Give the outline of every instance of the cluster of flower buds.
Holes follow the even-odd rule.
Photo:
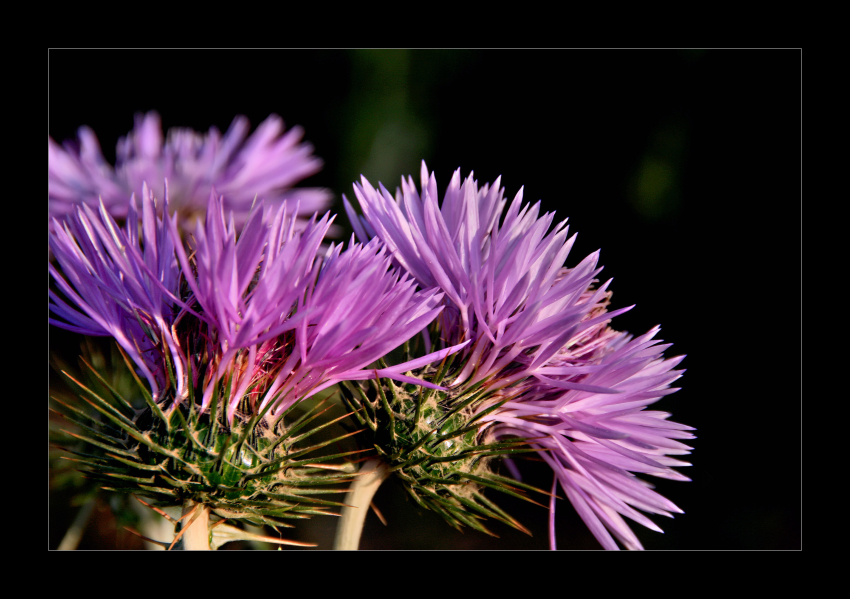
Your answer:
[[[353,453],[373,454],[421,506],[439,512],[451,525],[487,531],[486,517],[526,530],[487,495],[490,489],[531,500],[532,491],[549,502],[552,546],[556,497],[561,489],[604,548],[642,547],[623,517],[660,531],[643,512],[669,516],[680,510],[633,474],[688,480],[672,468],[688,464],[669,456],[689,453],[690,427],[668,421],[669,414],[644,409],[672,391],[681,357],[665,359],[654,329],[637,339],[609,327],[610,320],[630,308],[609,311],[609,282],[599,285],[598,251],[571,268],[563,266],[576,238],[550,214],[522,202],[522,189],[509,204],[498,180],[490,187],[455,173],[440,204],[435,176],[422,163],[421,192],[408,177],[394,196],[364,179],[353,187],[362,215],[344,201],[359,242],[321,246],[334,217],[297,218],[327,201],[322,192],[308,193],[308,207],[285,198],[299,195],[286,189],[319,166],[297,130],[277,139],[283,126],[272,117],[245,141],[246,124],[239,118],[224,137],[173,131],[164,147],[156,115],[147,115],[119,146],[119,166],[113,171],[105,166],[92,133],[81,130],[81,152],[65,151],[49,140],[50,228],[50,324],[85,335],[114,338],[139,389],[136,398],[114,389],[105,373],[89,367],[112,397],[74,380],[91,411],[65,402],[64,412],[81,426],[74,435],[92,448],[86,463],[94,478],[111,489],[142,494],[166,504],[199,505],[222,518],[285,527],[287,519],[326,513],[340,502],[316,498],[354,480]],[[296,418],[294,408],[336,384],[362,430],[304,445],[304,440],[334,424],[309,411]],[[553,487],[545,492],[522,482],[512,457],[533,452],[553,468]],[[363,449],[327,454],[324,449],[351,435]],[[146,182],[166,181],[161,191],[148,188]]]

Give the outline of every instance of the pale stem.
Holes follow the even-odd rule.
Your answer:
[[[182,528],[183,532],[182,536],[183,546],[185,550],[210,550],[210,537],[209,522],[210,508],[205,505],[199,505],[187,500],[183,510],[183,516],[187,516],[182,523]],[[194,511],[190,517],[186,515]]]
[[[374,495],[380,485],[390,474],[388,465],[380,459],[373,458],[363,464],[349,490],[344,501],[347,505],[342,508],[340,521],[337,530],[334,548],[344,550],[358,550],[366,515]]]
[[[59,545],[57,550],[75,550],[79,544],[92,512],[96,501],[95,499],[91,499],[82,506],[72,524],[67,531]]]

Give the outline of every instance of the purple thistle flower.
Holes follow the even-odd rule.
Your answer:
[[[65,329],[91,336],[112,336],[135,362],[149,382],[154,397],[158,397],[160,389],[167,381],[165,362],[170,358],[177,373],[179,398],[185,396],[184,361],[172,328],[178,306],[179,267],[175,257],[173,240],[157,216],[153,194],[143,185],[141,236],[138,209],[133,195],[126,210],[126,227],[121,230],[101,202],[97,215],[87,204],[76,205],[73,213],[62,222],[53,220],[54,230],[49,236],[49,246],[62,272],[48,262],[48,272],[73,306],[49,289],[49,308],[60,320],[49,318],[50,323]]]
[[[319,246],[333,219],[327,214],[319,220],[311,219],[303,229],[298,229],[286,202],[275,209],[254,208],[237,240],[233,215],[226,224],[223,201],[211,195],[204,225],[198,224],[192,261],[183,245],[177,244],[177,253],[182,269],[217,349],[211,352],[215,366],[208,371],[201,409],[206,410],[221,377],[229,377],[231,389],[227,418],[232,419],[249,387],[253,410],[261,410],[272,400],[275,404],[272,415],[342,380],[388,377],[415,381],[401,373],[418,366],[421,361],[374,370],[362,370],[428,326],[441,310],[442,295],[435,289],[416,293],[414,281],[390,269],[390,261],[377,241],[364,246],[352,243],[346,251],[332,244],[323,260],[318,257]],[[423,359],[431,361],[438,360],[457,348],[448,348]],[[169,219],[170,230],[176,239],[178,214]]]
[[[479,382],[501,373],[521,355],[536,347],[528,367],[502,377],[498,385],[506,386],[524,378],[549,359],[568,340],[596,322],[581,322],[594,303],[578,301],[597,273],[598,251],[565,274],[560,271],[576,237],[567,238],[566,220],[547,235],[555,214],[548,213],[538,218],[540,204],[522,206],[521,188],[499,224],[506,203],[498,178],[492,188],[488,184],[479,189],[471,174],[461,185],[459,170],[455,172],[441,206],[437,204],[436,180],[422,163],[422,192],[421,198],[411,178],[402,181],[402,189],[395,200],[380,183],[377,191],[365,179],[353,188],[364,214],[358,217],[344,196],[345,207],[360,239],[376,236],[387,245],[397,263],[414,276],[423,288],[438,287],[445,293],[447,307],[439,320],[443,337],[449,344],[471,340],[467,365],[454,384]],[[626,307],[607,316],[609,318],[630,309]],[[600,298],[604,293],[604,287],[597,292]]]
[[[264,210],[262,203],[252,211],[237,241],[233,212],[226,224],[222,198],[217,198],[214,192],[209,196],[204,226],[198,225],[194,233],[196,241],[192,265],[182,244],[177,244],[177,254],[185,277],[204,319],[214,332],[216,347],[209,354],[217,364],[205,389],[201,410],[208,409],[214,388],[226,370],[234,368],[237,351],[249,347],[248,364],[239,368],[253,372],[258,344],[272,340],[293,328],[305,314],[290,318],[295,307],[306,290],[319,246],[330,223],[327,213],[318,223],[313,217],[302,232],[294,229],[295,220],[285,201],[275,210]],[[250,381],[250,377],[243,376],[240,383],[232,385],[231,417]],[[172,236],[179,238],[177,212],[168,221]]]
[[[377,242],[365,247],[357,245],[344,252],[333,246],[324,260],[316,254],[331,219],[313,217],[301,230],[295,227],[295,213],[285,203],[265,209],[262,202],[252,211],[238,238],[232,212],[226,222],[222,199],[212,194],[204,223],[198,223],[193,248],[187,250],[178,227],[178,214],[169,215],[167,200],[158,218],[153,194],[145,186],[140,217],[132,195],[125,228],[120,230],[102,202],[98,214],[83,203],[63,223],[56,219],[48,241],[58,264],[47,263],[58,290],[49,289],[51,323],[83,334],[113,336],[148,381],[137,378],[147,408],[136,409],[138,397],[120,395],[94,366],[88,368],[119,401],[114,406],[77,380],[84,400],[95,412],[57,400],[83,428],[80,432],[63,431],[95,459],[85,462],[89,475],[107,490],[139,493],[157,498],[164,505],[192,506],[222,518],[288,526],[284,519],[323,514],[339,503],[314,496],[345,491],[334,486],[351,482],[342,465],[320,462],[356,452],[314,458],[306,456],[353,433],[304,447],[301,442],[325,426],[300,431],[299,421],[286,423],[284,409],[344,377],[398,376],[407,366],[359,371],[429,324],[440,311],[439,291],[416,292],[413,280],[400,281]],[[209,528],[202,532],[200,546],[208,546],[216,536]],[[240,530],[224,527],[226,540]],[[432,359],[442,359],[450,350],[439,351]]]
[[[482,435],[478,443],[493,443],[509,437],[522,437],[535,447],[554,472],[553,496],[559,484],[591,531],[606,549],[618,548],[611,533],[627,548],[642,548],[622,515],[655,530],[660,529],[638,510],[669,516],[682,511],[633,475],[638,472],[676,480],[689,480],[671,468],[688,464],[667,456],[689,453],[690,448],[677,440],[693,438],[692,428],[667,421],[669,413],[645,411],[645,407],[677,389],[668,386],[682,374],[674,369],[684,356],[665,360],[661,354],[668,346],[652,340],[658,328],[634,340],[608,327],[609,320],[632,307],[607,312],[610,280],[596,289],[598,251],[570,269],[562,267],[576,236],[567,239],[566,220],[552,228],[554,214],[539,216],[539,204],[522,206],[522,188],[508,208],[498,181],[480,189],[471,175],[461,184],[460,171],[456,171],[440,206],[435,178],[422,163],[422,195],[409,177],[393,198],[381,184],[376,191],[365,178],[353,187],[364,216],[358,216],[344,196],[346,210],[360,239],[376,237],[386,244],[396,264],[408,271],[424,289],[435,287],[443,291],[446,308],[435,323],[445,343],[471,342],[461,355],[463,364],[449,387],[458,395],[482,382],[490,397],[477,406],[476,414],[492,409],[480,418]],[[550,537],[554,549],[554,498],[551,504]]]
[[[94,132],[87,127],[80,128],[77,143],[65,142],[64,147],[48,138],[48,173],[49,219],[71,215],[76,205],[83,203],[95,207],[101,197],[108,212],[115,218],[122,219],[127,216],[127,201],[132,193],[139,193],[145,181],[158,198],[164,197],[163,181],[167,179],[172,210],[181,210],[184,220],[192,214],[202,216],[212,186],[226,198],[226,209],[233,211],[236,224],[240,226],[246,221],[255,197],[265,201],[267,205],[276,205],[289,198],[291,205],[299,201],[302,214],[309,215],[326,209],[332,199],[328,190],[315,188],[292,189],[293,184],[321,170],[321,160],[312,155],[313,146],[300,142],[304,131],[297,126],[284,133],[283,121],[276,115],[270,116],[248,137],[249,125],[245,117],[237,117],[223,137],[214,127],[204,136],[188,129],[170,129],[164,141],[158,114],[150,111],[147,115],[137,115],[134,130],[118,142],[116,164],[114,168],[104,159]]]

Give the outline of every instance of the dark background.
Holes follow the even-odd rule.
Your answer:
[[[351,232],[339,198],[361,174],[394,190],[403,174],[417,177],[423,157],[444,191],[454,169],[473,170],[480,185],[501,175],[509,199],[524,185],[525,198],[570,219],[571,229],[580,233],[567,265],[602,247],[603,278],[613,277],[613,307],[638,306],[613,322],[616,327],[639,335],[660,322],[663,340],[675,343],[666,355],[686,354],[682,390],[655,405],[697,429],[689,483],[657,481],[658,490],[687,512],[671,520],[655,517],[664,535],[633,526],[647,549],[800,549],[801,545],[801,54],[798,50],[254,51],[102,51],[50,50],[48,135],[59,141],[74,137],[81,124],[94,128],[108,160],[114,161],[116,140],[132,128],[135,111],[158,110],[165,129],[176,126],[225,131],[236,114],[246,114],[254,127],[272,112],[281,115],[288,126],[301,125],[326,167],[304,184],[329,187],[337,197],[337,222]],[[470,530],[461,535],[407,500],[403,490],[387,483],[374,499],[390,523],[385,529],[373,514],[368,515],[362,548],[548,548],[546,510],[510,501],[502,503],[535,533],[531,538],[494,522],[498,540]],[[559,549],[599,547],[565,499],[558,510]],[[103,524],[89,526],[80,548],[134,546],[132,539],[109,528],[107,511],[97,508]],[[317,517],[289,535],[330,548],[334,519]],[[76,509],[64,507],[65,495],[51,493],[50,543],[55,548]],[[551,475],[534,463],[522,466],[527,481],[548,488]]]

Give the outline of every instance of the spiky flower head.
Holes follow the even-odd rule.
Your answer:
[[[332,198],[328,190],[316,188],[292,188],[297,182],[321,170],[322,161],[312,155],[313,147],[301,141],[304,131],[298,126],[285,131],[281,118],[272,114],[249,136],[248,118],[237,116],[223,137],[214,127],[205,135],[183,128],[170,129],[164,139],[158,113],[136,115],[134,129],[118,142],[116,164],[114,168],[103,157],[98,140],[90,127],[80,127],[77,141],[67,141],[61,146],[48,137],[48,168],[49,220],[73,214],[75,205],[84,204],[97,208],[100,197],[110,215],[120,220],[127,216],[127,203],[131,193],[139,194],[145,182],[159,199],[165,196],[163,181],[168,181],[171,210],[180,210],[187,224],[202,216],[212,187],[226,198],[225,208],[233,213],[238,227],[246,221],[256,197],[270,205],[278,205],[288,198],[291,206],[299,201],[301,213],[307,216],[326,210]]]
[[[319,245],[332,220],[328,214],[318,221],[311,219],[303,230],[297,229],[285,203],[275,210],[255,209],[237,240],[232,217],[226,225],[222,202],[211,195],[205,224],[195,230],[195,246],[188,250],[178,243],[177,251],[185,278],[207,326],[205,338],[214,343],[217,367],[206,386],[201,409],[206,409],[219,379],[227,372],[233,389],[228,410],[229,420],[249,386],[250,396],[260,410],[274,402],[273,414],[342,380],[375,378],[375,370],[362,370],[423,329],[440,313],[442,296],[437,289],[417,292],[411,278],[390,267],[390,261],[378,240],[365,246],[352,242],[344,252],[341,245],[331,244],[322,260],[318,256]],[[403,364],[380,370],[381,375],[407,380],[402,373],[411,366]],[[177,238],[177,215],[168,222],[172,233]],[[441,359],[446,353],[437,352],[432,359]]]
[[[114,489],[152,496],[164,503],[192,502],[209,506],[221,517],[284,526],[284,519],[322,513],[336,503],[312,497],[348,479],[343,466],[319,462],[309,455],[353,433],[304,447],[299,444],[336,422],[304,429],[317,415],[292,420],[299,403],[342,379],[386,377],[415,381],[402,373],[421,364],[362,370],[430,323],[441,310],[439,290],[416,291],[414,281],[392,269],[379,243],[332,246],[322,257],[319,245],[332,219],[327,215],[296,228],[294,209],[256,205],[238,236],[232,212],[226,219],[221,197],[210,196],[205,223],[197,223],[192,246],[180,238],[179,213],[158,218],[153,193],[146,193],[140,220],[135,202],[131,200],[125,228],[120,230],[102,204],[97,215],[84,204],[64,224],[57,221],[49,242],[63,271],[47,264],[61,294],[50,290],[51,309],[58,317],[50,323],[79,333],[113,336],[126,354],[131,377],[136,367],[147,377],[147,385],[138,379],[138,402],[117,392],[103,373],[89,367],[104,392],[73,379],[94,413],[66,403],[65,410],[85,428],[74,436],[86,443],[91,474]],[[445,349],[426,359],[440,360],[453,350]],[[321,457],[328,461],[351,452]]]
[[[413,275],[423,289],[436,287],[443,291],[446,308],[430,329],[434,342],[471,344],[440,367],[413,374],[449,387],[446,393],[409,388],[372,419],[376,443],[416,499],[443,514],[450,523],[476,525],[478,515],[491,516],[519,526],[482,495],[479,484],[515,494],[528,486],[497,474],[491,456],[509,457],[512,452],[535,450],[552,466],[557,481],[598,540],[607,548],[616,548],[608,529],[628,548],[641,546],[619,514],[657,530],[656,526],[636,509],[667,515],[679,509],[634,477],[634,472],[685,480],[670,467],[686,464],[666,456],[689,452],[690,448],[673,439],[692,438],[689,427],[668,422],[666,413],[644,411],[645,407],[672,391],[668,385],[681,374],[673,369],[682,357],[664,360],[651,332],[635,340],[608,327],[611,318],[631,308],[608,312],[610,280],[597,288],[597,251],[572,268],[563,267],[576,236],[567,239],[566,220],[553,227],[554,214],[539,215],[539,205],[522,204],[522,188],[508,207],[498,182],[479,188],[471,173],[464,182],[456,170],[440,206],[435,178],[422,163],[421,193],[409,177],[394,197],[381,185],[375,190],[365,178],[353,188],[364,215],[358,216],[345,198],[346,209],[360,238],[378,237],[388,246],[396,263]],[[362,390],[349,394],[352,405],[379,405]],[[557,485],[553,485],[550,504],[553,521]],[[388,424],[397,434],[381,434],[380,427]],[[431,410],[431,421],[422,422],[421,413]],[[505,462],[519,479],[511,461]]]

